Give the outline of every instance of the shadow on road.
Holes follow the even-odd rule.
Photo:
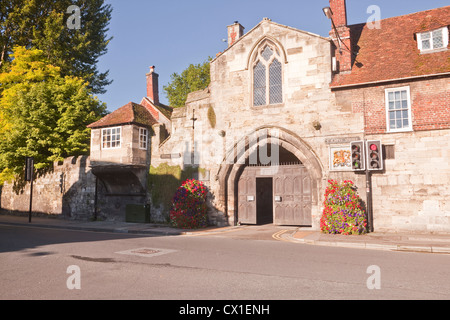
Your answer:
[[[121,239],[156,237],[158,235],[137,235],[121,233],[113,233],[91,232],[75,230],[50,229],[48,228],[20,226],[14,226],[0,225],[0,253],[9,252],[13,252],[28,249],[38,248],[42,246],[62,243],[66,244],[71,242],[74,246],[78,243],[84,242],[103,241]],[[39,256],[51,254],[51,252],[34,252],[32,256]]]

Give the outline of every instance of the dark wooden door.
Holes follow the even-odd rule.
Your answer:
[[[257,224],[265,224],[273,222],[273,178],[256,178],[256,208]]]

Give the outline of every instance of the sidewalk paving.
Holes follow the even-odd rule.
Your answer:
[[[305,228],[273,226],[274,239],[303,244],[352,248],[429,253],[450,254],[450,234],[393,233],[375,232],[360,236],[350,235],[337,235],[325,234]],[[28,224],[28,217],[0,214],[0,225],[9,225],[35,227],[52,228],[71,230],[102,232],[110,232],[158,236],[193,235],[205,235],[209,234],[232,235],[239,231],[254,232],[256,238],[261,227],[244,226],[214,227],[198,230],[186,230],[174,228],[160,224],[148,224],[106,221],[85,221],[67,220],[58,218],[32,217],[32,222]]]

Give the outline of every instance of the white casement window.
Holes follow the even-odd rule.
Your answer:
[[[147,150],[148,146],[148,130],[145,128],[139,128],[139,148],[142,149]]]
[[[434,50],[447,48],[449,39],[448,27],[444,27],[442,28],[430,31],[419,33],[418,32],[417,36],[418,47],[421,52],[426,52]]]
[[[389,132],[411,131],[412,129],[411,107],[410,88],[408,87],[403,87],[399,88],[385,89],[386,108],[387,130]]]
[[[283,92],[282,69],[281,58],[278,49],[274,46],[267,43],[260,48],[253,65],[253,105],[256,106],[279,104],[283,102]]]
[[[112,128],[106,128],[102,129],[102,149],[117,149],[121,147],[121,127],[114,127]]]

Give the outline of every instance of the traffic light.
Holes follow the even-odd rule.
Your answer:
[[[351,152],[352,170],[356,171],[360,171],[365,170],[365,163],[364,154],[365,156],[364,149],[364,142],[362,141],[354,141],[356,142],[351,142]]]
[[[383,170],[383,163],[382,146],[381,141],[367,141],[367,150],[368,166],[368,170]]]

